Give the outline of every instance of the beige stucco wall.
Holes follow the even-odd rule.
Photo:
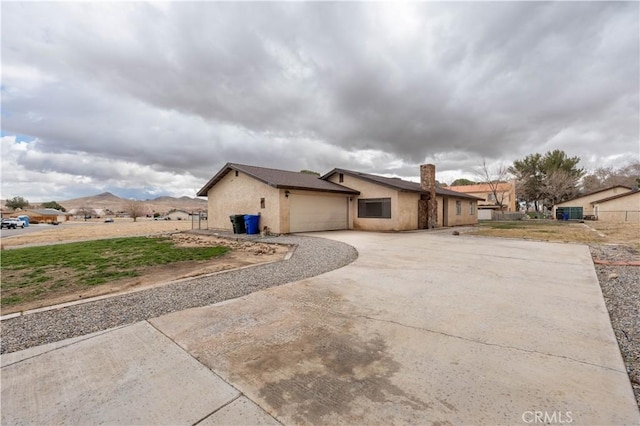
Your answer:
[[[399,230],[414,230],[418,228],[418,203],[420,198],[420,194],[407,192],[398,192],[399,222]]]
[[[617,187],[593,194],[577,198],[573,200],[557,204],[553,208],[553,217],[556,218],[556,211],[557,207],[583,207],[583,215],[595,215],[594,209],[591,203],[603,199],[616,195],[617,195],[631,191],[629,189],[621,187]]]
[[[498,191],[498,197],[502,199],[502,204],[507,207],[502,211],[508,212],[512,212],[516,211],[516,201],[515,192],[512,187],[508,190]],[[473,195],[483,199],[486,201],[479,201],[477,205],[482,206],[494,207],[497,203],[490,198],[493,197],[493,192],[475,192],[477,193],[468,192],[469,195]]]
[[[484,201],[477,201],[477,205],[481,207],[485,206],[490,207],[495,207],[496,202],[490,198],[493,197],[493,192],[488,186],[488,184],[479,184],[475,185],[466,185],[454,186],[447,188],[455,191],[462,192],[484,199]],[[516,180],[512,180],[507,183],[500,183],[497,188],[498,199],[501,199],[503,205],[505,206],[504,211],[507,212],[514,212],[518,210],[516,204],[517,200],[515,190],[516,184]]]
[[[190,215],[186,212],[182,211],[175,211],[173,212],[169,213],[166,215],[172,219],[170,220],[189,220],[191,219]]]
[[[327,180],[361,192],[359,196],[353,196],[353,200],[349,203],[349,225],[351,229],[358,229],[376,231],[392,231],[413,230],[417,229],[418,223],[418,204],[419,194],[400,192],[394,189],[360,179],[344,173],[344,181],[339,183],[339,174],[336,173]],[[371,199],[374,198],[391,198],[391,219],[375,218],[358,218],[358,199]]]
[[[597,217],[599,221],[616,222],[625,222],[640,223],[640,192],[636,192],[636,193],[616,199],[601,203],[595,203],[594,210],[597,210]]]
[[[210,229],[233,230],[229,216],[235,214],[260,214],[260,228],[267,226],[275,233],[289,232],[281,230],[281,223],[285,222],[288,227],[288,209],[286,209],[287,216],[285,221],[280,216],[280,206],[281,198],[284,198],[283,192],[251,177],[241,172],[235,177],[235,172],[233,169],[208,191],[208,225]],[[265,208],[261,208],[261,198],[265,198]]]
[[[456,226],[473,225],[478,223],[477,208],[477,202],[467,199],[437,196],[438,204],[438,226]],[[461,201],[461,215],[456,215],[456,202],[457,200]],[[470,213],[470,203],[474,205],[473,213]]]

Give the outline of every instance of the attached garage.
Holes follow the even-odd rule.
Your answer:
[[[341,230],[348,229],[348,197],[337,195],[323,195],[292,194],[289,196],[290,208],[290,232],[304,232],[328,230]]]
[[[275,234],[332,230],[343,230],[349,228],[349,199],[359,195],[359,191],[334,183],[319,179],[317,175],[231,163],[227,163],[198,193],[198,196],[208,196],[208,229],[233,230],[230,216],[249,214],[259,216],[258,230],[266,229]]]

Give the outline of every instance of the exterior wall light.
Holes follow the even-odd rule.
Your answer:
[[[284,193],[286,198],[289,198],[290,192],[289,190],[285,190],[285,191]]]

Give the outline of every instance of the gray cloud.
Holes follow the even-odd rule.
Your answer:
[[[12,175],[28,171],[87,177],[98,181],[120,175],[109,170],[109,164],[137,164],[145,173],[135,176],[149,187],[180,193],[203,184],[226,160],[290,169],[309,168],[323,172],[337,166],[379,173],[416,176],[418,163],[435,160],[441,173],[469,175],[482,157],[497,161],[510,161],[531,153],[560,148],[583,158],[583,166],[614,164],[622,158],[638,158],[640,45],[637,2],[417,3],[222,3],[176,2],[159,4],[133,3],[4,3],[2,19],[2,134],[34,137],[24,153],[3,158],[3,196],[15,191]],[[182,184],[169,188],[164,178],[179,176]],[[78,159],[95,158],[96,168]],[[113,182],[128,185],[122,176]]]

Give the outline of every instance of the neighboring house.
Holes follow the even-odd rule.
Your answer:
[[[310,174],[228,163],[196,194],[208,197],[208,228],[213,229],[233,229],[229,216],[236,214],[260,214],[260,228],[267,226],[273,233],[283,233],[351,229],[400,231],[427,228],[426,204],[431,197],[432,188],[424,188],[418,183],[340,169],[335,169],[320,178]],[[441,226],[450,226],[477,223],[476,206],[479,198],[440,188],[434,188],[438,207],[437,222],[432,214],[433,221]],[[435,167],[430,181],[435,183]]]
[[[590,203],[593,209],[595,217],[599,220],[610,222],[627,222],[640,223],[640,192],[636,189],[631,191],[595,201]]]
[[[490,184],[481,184],[452,186],[446,187],[447,189],[473,195],[483,199],[483,201],[478,202],[478,215],[480,220],[491,219],[492,216],[491,211],[514,212],[518,211],[515,189],[515,180],[498,183],[496,188],[497,198],[492,189]]]
[[[558,204],[553,207],[553,217],[558,218],[559,214],[558,209],[564,212],[570,212],[573,219],[593,218],[597,217],[593,203],[608,198],[627,193],[633,190],[629,187],[621,185],[617,185],[611,187],[591,192],[576,198]]]
[[[18,215],[25,215],[29,217],[29,223],[47,223],[68,221],[72,215],[69,213],[62,212],[56,209],[48,208],[42,209],[35,209],[23,211]]]
[[[183,210],[179,210],[176,209],[169,211],[166,216],[167,217],[171,220],[191,220],[191,215],[190,213]]]

